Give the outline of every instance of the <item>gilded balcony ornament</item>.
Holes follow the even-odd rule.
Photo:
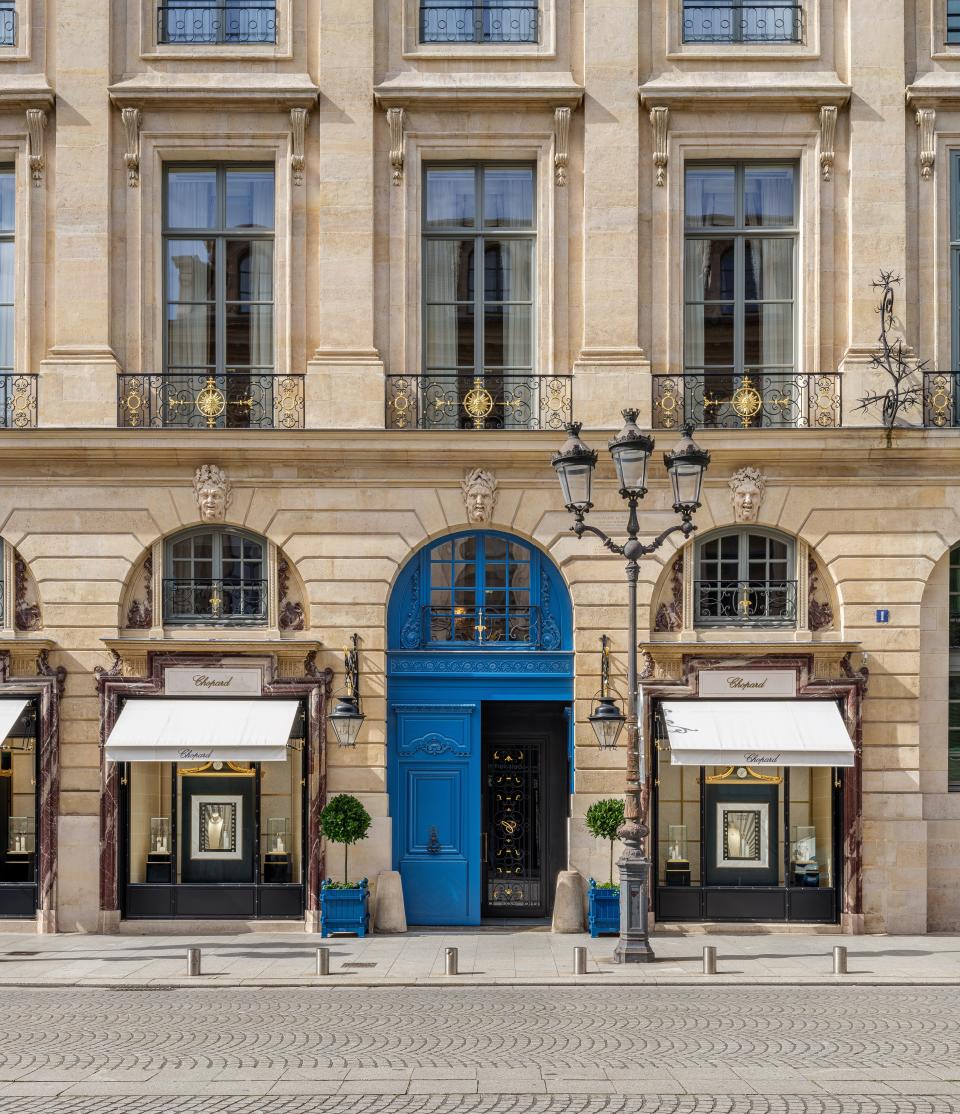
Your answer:
[[[492,412],[494,407],[494,399],[491,393],[487,390],[481,377],[476,377],[471,390],[464,396],[463,403],[464,410],[472,420],[475,429],[484,429],[486,420]]]
[[[951,378],[941,373],[930,376],[927,388],[927,400],[929,415],[929,424],[938,427],[952,426],[953,402],[953,393],[951,387]]]
[[[17,428],[25,428],[34,425],[35,396],[33,380],[25,376],[18,375],[13,378],[11,401],[11,424]]]
[[[671,376],[659,380],[658,385],[659,389],[654,404],[658,427],[668,429],[677,428],[680,423],[681,416],[677,380]]]
[[[733,393],[730,400],[731,405],[734,411],[740,419],[744,428],[748,427],[762,408],[763,404],[762,398],[749,376],[745,374],[742,383]],[[781,397],[773,401],[775,405],[783,407],[785,401],[789,404],[789,400],[785,400]]]
[[[209,376],[204,386],[197,396],[196,401],[196,408],[205,419],[209,428],[214,428],[217,420],[224,412],[226,408],[226,397],[224,393],[217,385],[214,376]]]

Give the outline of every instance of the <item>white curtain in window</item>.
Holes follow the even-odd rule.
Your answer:
[[[273,368],[273,305],[258,305],[251,308],[250,360],[253,367]],[[253,302],[273,302],[273,246],[271,242],[255,241],[251,243],[250,266],[250,297]]]
[[[711,241],[707,239],[688,240],[685,246],[685,268],[684,281],[686,300],[690,302],[702,301],[710,287],[710,277]],[[703,365],[705,353],[704,322],[704,306],[697,304],[688,306],[685,316],[684,335],[684,361],[686,366],[697,368]]]

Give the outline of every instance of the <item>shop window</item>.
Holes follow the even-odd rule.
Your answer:
[[[265,623],[267,615],[266,542],[249,534],[232,528],[200,529],[169,539],[165,545],[164,592],[164,623],[224,624]]]
[[[275,180],[273,167],[230,165],[210,166],[170,166],[166,168],[164,212],[164,385],[166,424],[208,427],[268,427],[273,424]]]
[[[176,1],[158,4],[157,12],[158,42],[165,44],[273,44],[276,40],[276,6],[274,0],[194,0],[187,3]]]
[[[128,881],[133,885],[233,884],[238,885],[299,885],[302,877],[303,837],[302,751],[291,749],[285,762],[266,762],[254,765],[246,762],[205,763],[135,762],[128,766]]]
[[[949,571],[949,641],[950,669],[948,699],[948,789],[952,792],[960,792],[960,545],[951,551]]]
[[[420,0],[420,43],[537,43],[539,39],[539,4],[530,0],[462,0],[458,3],[452,3],[447,0]]]
[[[30,701],[17,720],[7,737],[0,741],[0,915],[31,915],[35,906],[35,888],[37,877],[37,842],[39,802],[37,792],[38,772],[36,704]]]
[[[795,625],[797,617],[797,588],[794,545],[791,540],[769,532],[736,530],[712,535],[698,541],[696,548],[694,599],[696,626],[766,625],[775,626]]]
[[[741,162],[687,165],[685,176],[684,319],[684,371],[692,418],[699,425],[787,426],[797,424],[798,414],[804,413],[806,400],[797,396],[808,388],[796,378],[796,260],[798,236],[797,168],[791,164]]]
[[[430,426],[473,428],[480,419],[482,427],[527,426],[531,419],[530,381],[534,371],[536,218],[535,213],[535,173],[532,165],[431,165],[424,172],[423,299],[423,405],[430,409]]]

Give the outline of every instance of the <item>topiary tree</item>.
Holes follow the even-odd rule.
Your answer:
[[[349,794],[339,794],[330,800],[322,811],[319,818],[321,832],[328,841],[344,844],[344,884],[348,885],[348,850],[350,845],[365,838],[372,822],[372,818],[360,801]]]
[[[585,819],[587,829],[595,838],[610,840],[609,886],[613,887],[613,858],[614,842],[617,837],[618,829],[623,825],[625,812],[623,799],[605,799],[596,802],[588,808]]]

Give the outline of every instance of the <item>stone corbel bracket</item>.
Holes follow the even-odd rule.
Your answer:
[[[42,183],[44,167],[44,135],[47,123],[47,113],[41,109],[31,108],[26,110],[26,115],[29,143],[29,162],[34,186],[39,187]]]
[[[831,182],[835,160],[835,136],[838,112],[837,105],[825,105],[820,108],[819,122],[820,136],[820,163],[822,179],[826,182]]]
[[[919,157],[921,178],[928,181],[932,178],[935,159],[935,131],[936,111],[932,108],[919,108],[916,112],[915,120],[920,132]]]
[[[387,109],[386,115],[390,133],[390,150],[389,155],[392,168],[392,176],[393,184],[398,186],[402,183],[404,163],[404,133],[406,113],[402,107],[392,107]]]
[[[128,187],[138,188],[140,174],[140,136],[142,124],[142,114],[140,109],[135,107],[124,107],[121,112],[126,144],[124,159],[128,174]]]
[[[554,157],[555,173],[555,179],[557,187],[565,187],[567,183],[567,172],[569,149],[569,135],[571,116],[571,107],[557,107],[554,114],[555,130],[555,153]]]
[[[669,108],[662,106],[653,106],[650,111],[650,119],[654,135],[653,161],[656,171],[656,184],[659,188],[665,185],[668,160]]]
[[[304,182],[305,158],[305,133],[309,118],[309,113],[305,108],[295,107],[290,110],[291,128],[291,168],[294,186],[302,186]]]

